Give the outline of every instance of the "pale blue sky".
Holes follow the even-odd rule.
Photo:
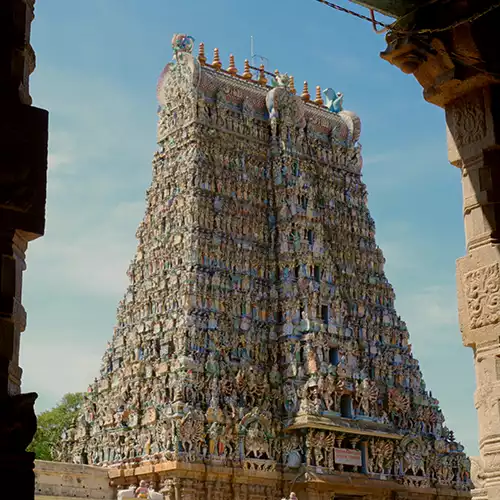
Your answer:
[[[226,66],[231,51],[240,70],[250,54],[250,35],[255,37],[255,51],[269,58],[271,71],[277,68],[294,76],[298,85],[307,78],[310,88],[331,86],[345,94],[345,107],[360,114],[363,125],[364,180],[370,193],[369,207],[377,225],[377,240],[387,260],[386,271],[397,292],[396,308],[409,325],[413,346],[429,388],[440,401],[448,423],[471,454],[477,454],[477,425],[473,401],[474,379],[471,350],[462,347],[456,312],[455,260],[464,254],[460,173],[447,162],[445,125],[442,111],[424,102],[419,85],[377,56],[384,47],[384,37],[373,33],[369,24],[323,6],[313,0],[186,0],[175,2],[168,0],[47,0],[37,3],[32,41],[37,55],[37,68],[31,80],[34,104],[50,110],[50,158],[46,237],[30,245],[23,298],[28,311],[28,327],[22,339],[22,363],[24,370],[24,390],[39,392],[38,411],[53,406],[65,392],[85,390],[96,374],[107,341],[112,335],[116,306],[127,284],[125,272],[135,250],[135,229],[143,214],[145,190],[151,180],[151,160],[155,147],[156,111],[155,91],[158,75],[171,57],[170,40],[174,32],[187,32],[205,43],[208,57],[216,45]]]

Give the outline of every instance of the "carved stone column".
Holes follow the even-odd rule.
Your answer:
[[[36,430],[36,420],[33,407],[37,394],[20,394],[22,370],[19,366],[20,337],[26,326],[26,314],[21,302],[22,290],[22,273],[25,268],[25,254],[28,242],[42,235],[44,231],[46,185],[48,122],[47,112],[30,106],[29,77],[35,66],[35,56],[30,44],[30,26],[33,19],[34,0],[3,0],[0,4],[0,102],[2,111],[0,115],[0,467],[4,475],[17,485],[19,498],[34,498],[34,455],[25,451]]]
[[[464,224],[467,249],[467,255],[457,261],[457,283],[460,326],[464,345],[472,348],[474,352],[477,386],[475,401],[479,419],[480,457],[472,459],[472,472],[475,488],[473,495],[476,499],[492,500],[500,498],[500,76],[500,38],[497,27],[500,20],[499,8],[471,22],[456,23],[486,9],[491,3],[482,1],[474,2],[465,0],[448,5],[443,9],[440,2],[430,3],[387,36],[388,48],[380,55],[407,74],[413,74],[422,86],[426,100],[445,109],[448,134],[449,161],[462,172]],[[453,26],[457,26],[432,33],[418,33],[421,28]],[[402,34],[401,30],[410,30],[412,34]]]
[[[499,236],[500,224],[500,149],[499,127],[500,123],[500,86],[492,85],[474,91],[448,105],[446,111],[449,134],[449,152],[452,163],[461,168],[464,203],[464,219],[467,255],[457,261],[457,277],[460,323],[464,345],[473,348],[476,373],[475,405],[478,412],[480,443],[480,458],[477,462],[478,472],[485,480],[480,483],[490,499],[500,498],[500,244]]]

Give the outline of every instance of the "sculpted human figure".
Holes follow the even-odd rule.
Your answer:
[[[372,406],[377,400],[378,395],[378,391],[376,387],[370,383],[368,379],[364,379],[362,382],[358,383],[356,391],[356,398],[359,404],[360,409],[362,410],[364,415],[370,415],[370,411]]]
[[[307,355],[307,370],[308,374],[314,374],[318,372],[318,366],[315,349],[313,348],[311,344],[309,344],[306,351]]]
[[[135,494],[137,498],[148,499],[149,487],[145,480],[141,480],[139,484],[139,487],[136,488],[135,493]]]
[[[404,455],[405,466],[405,470],[410,471],[415,476],[419,475],[419,473],[425,475],[425,471],[424,458],[420,451],[418,446],[415,442],[411,441],[408,445],[406,451]]]
[[[300,329],[301,332],[309,332],[311,327],[307,312],[307,311],[304,310],[301,314]]]

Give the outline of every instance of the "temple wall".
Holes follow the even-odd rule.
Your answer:
[[[36,478],[35,489],[35,493],[37,500],[43,500],[55,498],[61,499],[74,498],[88,498],[92,500],[115,499],[115,490],[109,485],[108,470],[101,468],[92,466],[35,460],[35,474]]]

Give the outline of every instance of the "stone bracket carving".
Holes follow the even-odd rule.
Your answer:
[[[473,329],[479,328],[497,323],[500,319],[500,267],[498,262],[491,265],[482,267],[476,270],[468,272],[464,277],[465,294],[467,302],[467,309],[469,317],[470,328]]]

